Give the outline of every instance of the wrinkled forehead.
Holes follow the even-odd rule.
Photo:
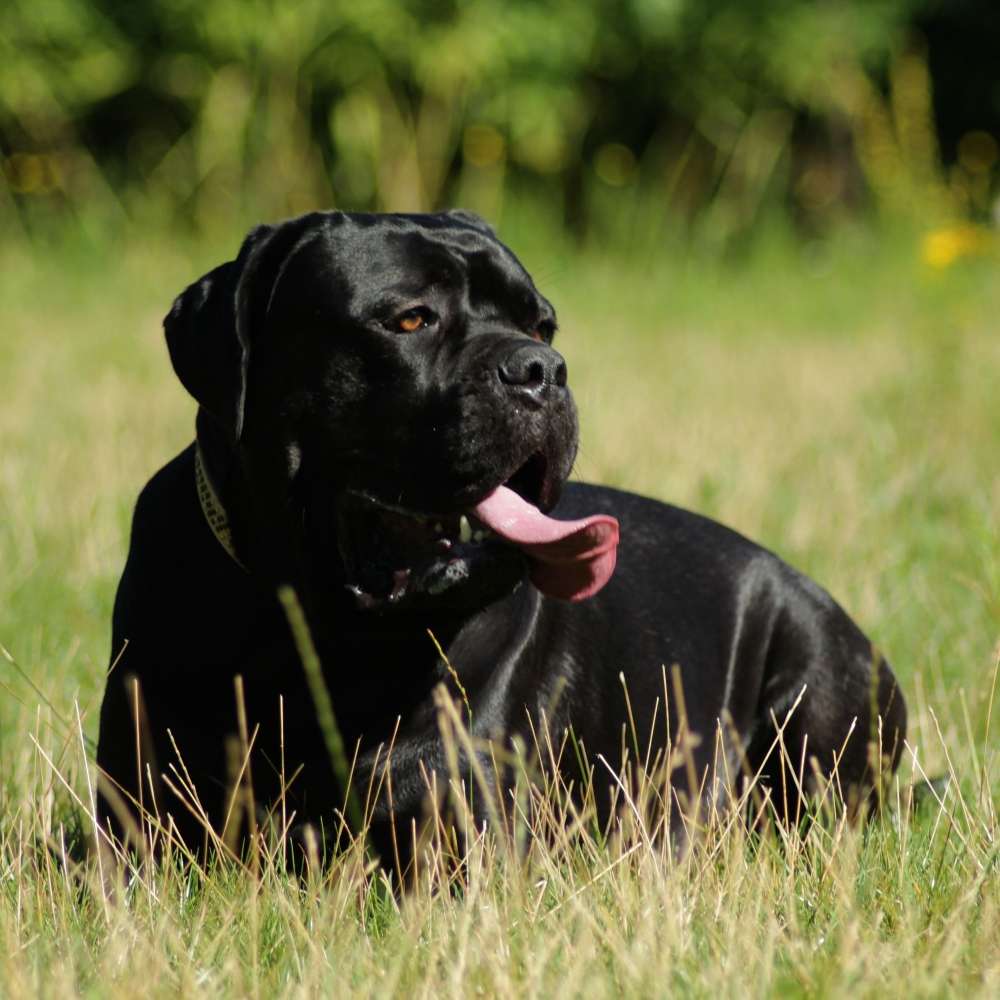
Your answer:
[[[314,231],[305,235],[287,263],[283,291],[300,300],[305,296],[317,306],[334,304],[351,313],[388,297],[401,300],[414,299],[431,291],[458,293],[474,308],[481,303],[544,303],[527,272],[509,249],[486,231],[439,216],[371,215],[340,215],[329,217]]]

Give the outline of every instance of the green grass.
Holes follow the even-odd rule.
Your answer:
[[[893,662],[911,705],[910,747],[889,797],[903,797],[922,771],[956,777],[943,801],[914,814],[890,809],[864,831],[829,821],[804,842],[795,836],[751,843],[737,826],[722,824],[684,862],[674,862],[625,815],[620,834],[604,844],[552,834],[554,849],[522,828],[523,854],[487,836],[473,844],[460,887],[432,892],[432,878],[398,904],[366,870],[363,852],[351,850],[326,874],[299,882],[265,860],[254,873],[221,863],[204,872],[175,862],[144,871],[124,890],[106,898],[95,861],[72,861],[74,843],[86,834],[90,751],[108,652],[111,602],[126,547],[131,504],[145,479],[191,438],[194,407],[170,372],[158,324],[175,292],[238,245],[171,247],[137,241],[121,247],[0,248],[0,568],[0,640],[18,665],[0,659],[0,996],[417,994],[438,996],[501,995],[997,996],[1000,992],[1000,765],[1000,711],[994,690],[1000,634],[1000,349],[996,261],[964,261],[941,273],[923,270],[915,241],[854,232],[802,252],[777,240],[728,265],[679,254],[653,262],[555,251],[508,233],[560,311],[564,351],[583,418],[579,474],[697,508],[758,539],[825,584],[859,620]],[[536,828],[557,823],[543,797],[536,805]]]

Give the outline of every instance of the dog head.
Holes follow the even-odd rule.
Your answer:
[[[513,588],[529,569],[544,590],[547,570],[554,596],[586,597],[597,548],[612,554],[617,528],[600,516],[572,532],[542,514],[556,503],[577,451],[577,419],[562,357],[550,346],[557,325],[554,311],[511,251],[476,216],[456,212],[433,215],[314,214],[251,231],[236,259],[210,272],[179,296],[164,323],[172,364],[235,459],[250,523],[245,543],[274,574],[300,576],[304,566],[311,586],[347,587],[361,608],[405,607],[430,601],[452,606],[481,603]]]

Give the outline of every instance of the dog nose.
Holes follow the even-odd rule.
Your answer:
[[[523,343],[514,348],[498,365],[498,374],[501,382],[515,391],[539,399],[549,387],[564,388],[567,382],[567,371],[565,362],[561,355],[547,345],[539,343]]]

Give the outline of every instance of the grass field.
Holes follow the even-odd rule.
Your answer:
[[[91,749],[108,652],[110,612],[135,496],[147,477],[191,439],[194,406],[170,371],[158,324],[174,293],[236,247],[143,245],[36,250],[0,245],[0,638],[7,655],[0,655],[0,996],[491,995],[1000,996],[1000,708],[996,690],[1000,629],[1000,291],[996,260],[966,261],[933,273],[920,263],[917,242],[854,232],[822,248],[763,245],[750,259],[725,265],[678,256],[654,263],[543,251],[528,241],[525,260],[562,315],[560,339],[583,418],[578,474],[694,507],[761,541],[826,585],[890,657],[910,702],[909,748],[889,798],[903,800],[923,773],[954,777],[945,795],[914,814],[892,807],[864,831],[828,822],[804,842],[794,835],[751,843],[738,825],[723,826],[680,863],[628,821],[610,842],[531,843],[521,856],[487,836],[474,844],[461,887],[394,900],[355,848],[325,875],[298,882],[267,863],[250,873],[222,864],[206,872],[177,865],[147,870],[126,891],[106,899],[95,861],[71,861],[89,825]]]

